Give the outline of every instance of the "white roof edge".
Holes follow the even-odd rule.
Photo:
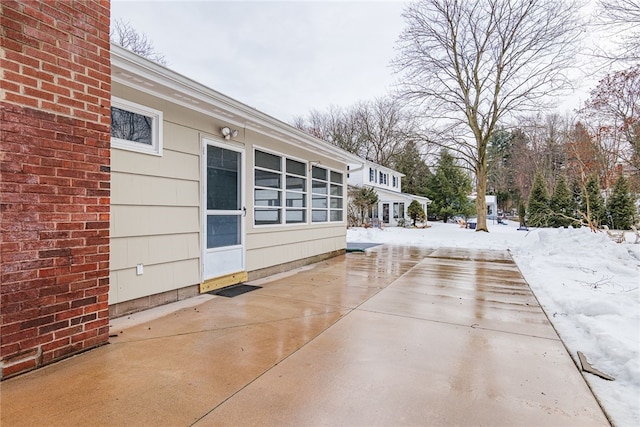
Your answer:
[[[360,160],[366,164],[366,165],[370,165],[373,166],[378,169],[382,169],[389,172],[392,172],[397,175],[401,177],[407,176],[406,175],[394,169],[384,166],[383,166],[372,161],[360,158]]]
[[[137,86],[134,81],[124,81],[121,77],[114,76],[113,69],[116,68],[147,79],[188,97],[226,111],[244,119],[245,123],[239,122],[234,123],[261,133],[265,133],[272,137],[277,137],[284,142],[301,142],[327,155],[332,155],[346,163],[350,162],[363,163],[364,160],[349,152],[300,130],[291,125],[199,83],[192,79],[132,52],[116,44],[111,43],[112,80],[163,98],[192,109],[198,109],[193,105],[174,97],[168,98],[139,82]],[[260,126],[276,132],[281,135],[275,135],[264,130]],[[234,122],[222,114],[219,118]],[[204,113],[212,116],[211,112],[200,109]],[[250,123],[255,123],[259,126],[252,127]]]
[[[364,184],[360,186],[364,186],[372,188],[377,191],[388,194],[388,195],[404,197],[405,198],[412,198],[426,201],[427,203],[431,203],[432,201],[428,197],[424,196],[420,196],[402,192],[393,191],[388,189],[372,186],[369,184]]]

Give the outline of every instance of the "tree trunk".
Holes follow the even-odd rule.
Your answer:
[[[487,221],[486,191],[487,181],[487,165],[480,162],[476,166],[476,194],[476,202],[477,220],[476,231],[481,231],[488,232]]]

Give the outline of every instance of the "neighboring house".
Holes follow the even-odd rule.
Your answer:
[[[377,205],[371,208],[366,219],[371,221],[374,225],[378,224],[394,226],[401,225],[408,222],[409,218],[407,211],[410,204],[413,200],[417,200],[423,208],[426,216],[428,207],[431,200],[426,197],[408,194],[401,192],[401,180],[404,174],[391,169],[366,160],[361,159],[362,164],[352,165],[349,166],[348,181],[349,186],[359,187],[367,186],[375,189],[379,200]]]
[[[353,155],[118,46],[111,45],[112,84],[111,231],[111,266],[109,301],[111,315],[118,315],[251,279],[262,277],[343,253],[346,246],[346,216],[347,164],[359,160]]]
[[[496,220],[498,215],[497,196],[493,195],[485,195],[485,199],[487,210],[487,220]],[[469,200],[475,204],[476,194],[471,195],[473,196],[469,196]]]

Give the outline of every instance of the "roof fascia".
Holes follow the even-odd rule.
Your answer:
[[[362,159],[355,155],[298,129],[269,115],[203,85],[195,81],[112,43],[111,48],[112,80],[129,87],[140,90],[184,107],[227,122],[231,125],[243,127],[293,145],[301,145],[308,149],[345,162],[363,163]]]

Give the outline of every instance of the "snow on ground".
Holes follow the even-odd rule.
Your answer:
[[[594,233],[587,229],[534,229],[519,232],[517,223],[507,221],[507,225],[489,224],[490,234],[461,228],[457,224],[429,223],[430,227],[423,229],[406,229],[390,227],[383,229],[349,228],[347,235],[347,242],[365,242],[436,248],[449,247],[510,250],[515,261],[574,359],[577,360],[577,351],[581,351],[595,368],[614,377],[616,381],[608,381],[590,374],[585,374],[587,381],[614,424],[619,427],[640,426],[640,244],[634,244],[635,236],[628,231],[625,243],[616,244],[603,232]]]

